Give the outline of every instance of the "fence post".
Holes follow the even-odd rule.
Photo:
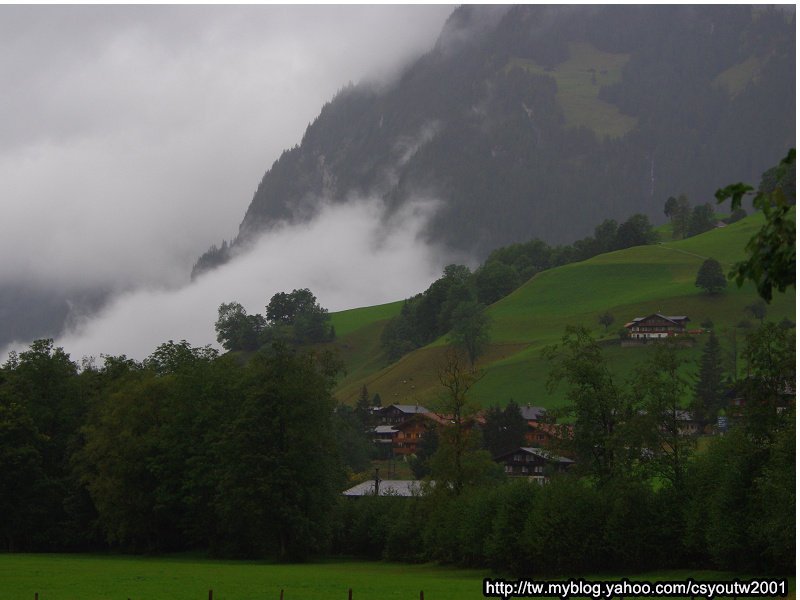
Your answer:
[[[213,589],[209,589],[208,596],[208,600],[213,600]]]
[[[352,600],[352,588],[349,588],[348,593],[348,600]]]
[[[424,591],[422,590],[420,590],[420,596],[419,594],[420,600],[424,600]]]
[[[39,600],[39,596],[38,592],[35,592],[35,600]]]
[[[284,591],[285,590],[281,589],[280,594],[280,600],[284,600]]]

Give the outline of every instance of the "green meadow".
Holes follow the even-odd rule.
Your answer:
[[[710,296],[695,286],[696,273],[707,257],[718,259],[724,270],[745,257],[744,246],[761,225],[763,219],[756,214],[738,222],[689,239],[636,247],[597,256],[591,259],[542,272],[488,309],[492,320],[491,345],[478,364],[485,374],[472,391],[472,400],[484,406],[513,400],[551,408],[563,403],[564,389],[549,390],[546,385],[550,366],[542,356],[543,348],[559,343],[568,325],[587,327],[604,344],[612,371],[622,377],[631,377],[652,348],[621,348],[617,332],[631,319],[656,312],[690,316],[690,327],[701,329],[701,323],[710,320],[725,349],[734,333],[742,347],[749,326],[758,326],[745,312],[745,307],[758,299],[753,285],[748,283],[739,289],[733,281],[722,294]],[[380,357],[380,333],[388,319],[400,310],[400,302],[333,315],[335,326],[341,317],[350,329],[335,342],[348,367],[348,374],[336,391],[341,400],[353,403],[363,384],[373,393],[380,393],[384,403],[433,404],[441,391],[436,372],[446,352],[447,338],[442,338],[388,366]],[[785,294],[776,293],[766,315],[769,320],[795,319],[795,294],[792,288]],[[690,364],[685,375],[690,377],[708,334],[697,335],[695,346],[681,351]],[[607,330],[597,323],[598,315],[608,310],[616,320]]]
[[[220,561],[203,559],[68,555],[24,555],[0,554],[0,600],[32,600],[37,592],[40,600],[109,600],[114,598],[136,600],[206,600],[211,589],[215,600],[278,600],[283,589],[285,600],[347,600],[349,588],[353,590],[353,600],[382,599],[417,600],[422,589],[428,599],[480,598],[484,572],[452,569],[429,565],[410,565],[374,562],[341,561],[291,565],[238,561]]]
[[[143,557],[43,554],[1,554],[0,559],[0,600],[32,600],[37,593],[40,600],[206,600],[211,589],[215,600],[278,600],[283,589],[285,600],[346,600],[351,588],[353,600],[417,600],[422,590],[426,600],[482,599],[483,578],[491,576],[483,571],[448,568],[439,566],[341,560],[307,564],[281,565],[260,562],[230,561],[175,557]],[[683,581],[690,577],[696,580],[732,580],[735,574],[707,571],[662,571],[627,576],[632,581]],[[617,580],[617,575],[583,576],[588,580]],[[789,578],[790,598],[795,598],[795,580]],[[757,576],[739,576],[745,580]]]

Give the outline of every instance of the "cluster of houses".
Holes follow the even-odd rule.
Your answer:
[[[553,451],[563,435],[571,436],[571,426],[560,426],[547,417],[545,408],[527,405],[519,408],[527,427],[524,445],[492,458],[502,466],[508,476],[523,477],[539,483],[545,483],[551,474],[565,471],[574,464],[573,460],[560,456]],[[372,431],[374,444],[381,449],[383,458],[405,458],[417,454],[428,430],[451,425],[450,420],[419,405],[394,404],[372,409],[373,422],[377,424]],[[645,317],[637,317],[625,325],[627,336],[622,345],[639,345],[655,340],[703,333],[703,329],[688,329],[689,316],[671,316],[655,313]],[[368,494],[410,496],[420,493],[421,482],[413,480],[381,480],[376,469],[375,479],[356,485],[343,493],[348,496],[362,496]],[[692,436],[708,432],[689,410],[680,410],[675,413],[681,435]],[[744,400],[732,389],[727,399],[734,420],[741,413]],[[713,433],[724,434],[728,427],[728,417],[722,417],[713,428]],[[486,423],[481,414],[472,418],[471,426],[482,427]],[[786,405],[794,403],[794,385],[786,393]]]
[[[545,408],[527,405],[519,409],[527,425],[525,439],[527,446],[517,448],[493,458],[502,465],[509,476],[524,477],[543,484],[553,472],[563,472],[574,463],[571,459],[560,456],[549,450],[561,434],[562,429],[553,422],[548,421]],[[386,407],[375,407],[372,414],[374,422],[378,423],[373,430],[373,442],[383,450],[382,455],[387,458],[404,458],[417,453],[425,435],[429,430],[450,425],[450,420],[419,405],[394,404]],[[360,496],[370,494],[410,496],[420,492],[420,482],[411,480],[381,480],[376,473],[375,479],[361,483],[345,491],[345,496]],[[472,417],[472,426],[481,427],[486,423],[482,415]]]
[[[375,444],[384,448],[382,456],[398,458],[416,454],[426,432],[432,429],[450,424],[449,420],[419,405],[394,404],[386,407],[378,407],[373,410],[373,420],[379,424],[373,430]],[[527,427],[525,439],[531,446],[547,448],[551,447],[560,434],[560,427],[547,420],[546,412],[544,408],[527,405],[519,408]],[[472,418],[475,426],[481,427],[486,423],[482,415],[478,415]]]

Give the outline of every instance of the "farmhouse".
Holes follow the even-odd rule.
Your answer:
[[[666,316],[659,313],[655,313],[645,317],[637,317],[625,325],[630,339],[641,339],[641,340],[665,338],[686,333],[686,325],[690,319],[686,316]]]
[[[551,453],[541,448],[533,447],[520,447],[513,451],[501,455],[494,458],[495,462],[503,464],[507,475],[517,477],[526,477],[530,480],[545,483],[553,473],[563,472],[572,465],[574,461]]]
[[[416,454],[418,444],[421,442],[424,435],[429,429],[437,427],[447,423],[447,421],[433,413],[427,412],[423,413],[418,413],[405,421],[395,426],[396,432],[392,438],[393,452],[395,456],[400,456]]]

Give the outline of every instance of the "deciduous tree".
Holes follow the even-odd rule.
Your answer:
[[[727,281],[721,267],[720,263],[716,260],[712,258],[708,258],[702,264],[697,274],[695,286],[704,289],[708,294],[713,295],[719,293],[727,287]]]

